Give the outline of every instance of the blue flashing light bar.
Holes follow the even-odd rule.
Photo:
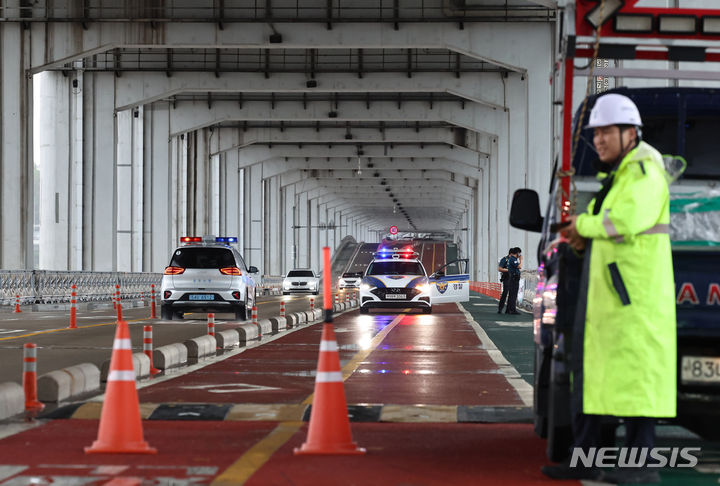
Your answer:
[[[223,243],[237,243],[238,239],[237,237],[217,237],[216,240],[216,242]]]

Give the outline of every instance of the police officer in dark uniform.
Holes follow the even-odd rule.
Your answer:
[[[521,250],[519,247],[515,247],[510,250],[510,254],[508,258],[508,278],[507,282],[508,298],[506,314],[520,314],[516,308],[517,298],[519,290],[519,283],[521,274],[522,262]]]
[[[510,248],[508,251],[508,255],[501,259],[498,265],[498,270],[501,274],[502,291],[501,296],[499,301],[498,314],[502,313],[505,304],[508,297],[509,289],[509,279],[508,262],[511,253],[513,253],[514,248]]]

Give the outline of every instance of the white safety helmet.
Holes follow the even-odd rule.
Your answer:
[[[614,125],[630,125],[638,127],[643,126],[638,108],[631,99],[626,96],[614,93],[609,93],[598,98],[590,113],[589,122],[585,128],[592,128],[609,126]]]

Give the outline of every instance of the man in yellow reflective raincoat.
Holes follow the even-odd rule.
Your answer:
[[[591,112],[588,127],[594,129],[593,141],[601,163],[601,171],[607,174],[601,189],[590,203],[587,212],[571,218],[564,234],[575,249],[585,252],[582,294],[587,298],[579,301],[574,352],[581,352],[573,370],[573,424],[574,448],[600,447],[601,416],[606,415],[623,417],[626,428],[626,447],[652,448],[654,441],[655,418],[674,417],[676,413],[676,325],[673,271],[669,233],[669,180],[660,153],[640,138],[641,119],[635,103],[623,95],[612,93],[598,98]],[[643,468],[621,468],[603,473],[560,465],[543,468],[546,474],[557,479],[599,479],[628,483],[659,482],[657,470]]]

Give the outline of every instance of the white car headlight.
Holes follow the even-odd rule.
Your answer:
[[[286,289],[291,287],[291,283],[288,281],[284,281],[283,283],[283,287],[286,288]]]
[[[425,283],[421,283],[423,284],[418,284],[416,287],[416,289],[422,293],[429,293],[430,289],[430,288],[429,284]]]
[[[360,290],[362,291],[366,291],[366,292],[370,290],[370,288],[371,288],[369,284],[364,283],[360,285]]]

